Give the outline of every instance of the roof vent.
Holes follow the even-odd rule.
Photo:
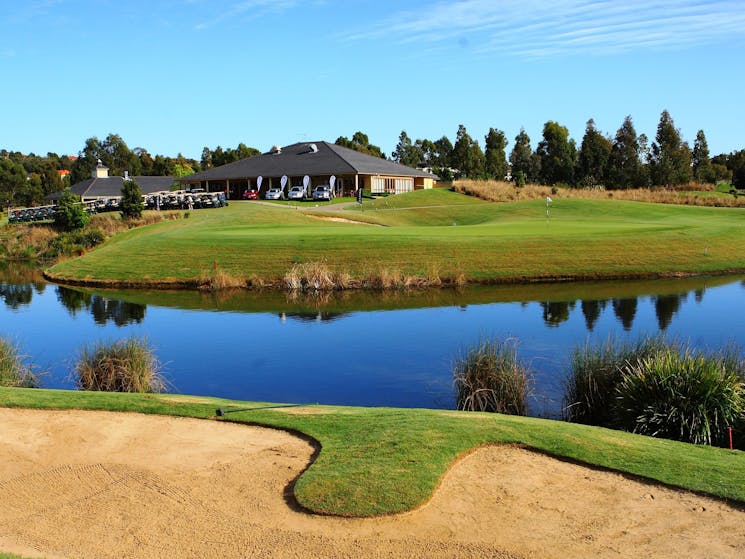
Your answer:
[[[282,150],[280,146],[276,145],[271,147],[270,153],[275,154],[280,154]]]
[[[316,144],[314,143],[312,143],[308,145],[310,152],[315,153],[319,152],[318,151],[318,148]]]

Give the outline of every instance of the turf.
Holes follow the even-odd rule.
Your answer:
[[[504,281],[528,279],[642,277],[687,273],[700,274],[745,269],[743,214],[741,209],[693,207],[607,200],[555,199],[547,219],[545,201],[528,201],[505,204],[486,202],[448,191],[434,190],[389,197],[333,213],[337,216],[381,225],[327,222],[308,214],[315,213],[281,206],[235,202],[227,208],[192,212],[190,219],[164,222],[122,233],[83,257],[59,263],[49,271],[59,280],[186,281],[204,277],[217,269],[237,278],[257,277],[272,281],[280,278],[297,262],[325,261],[332,269],[363,279],[383,269],[411,276],[453,278],[461,274],[471,281]],[[329,215],[329,208],[319,208],[316,213]]]
[[[597,467],[607,468],[677,487],[745,503],[745,452],[698,446],[575,424],[531,418],[439,410],[314,406],[313,413],[289,413],[283,408],[270,409],[264,404],[185,396],[74,392],[36,389],[0,389],[0,405],[10,407],[96,409],[214,418],[216,408],[231,409],[256,408],[223,416],[233,422],[263,425],[301,433],[315,440],[320,451],[312,465],[295,482],[294,491],[298,504],[313,512],[349,516],[374,516],[411,510],[427,501],[448,469],[458,458],[476,447],[487,444],[518,444],[561,458]]]

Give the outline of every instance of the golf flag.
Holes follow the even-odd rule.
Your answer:
[[[546,202],[547,204],[553,201],[552,200],[550,197],[546,197]]]

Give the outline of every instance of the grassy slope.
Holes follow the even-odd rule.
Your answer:
[[[371,516],[409,510],[427,501],[445,472],[460,456],[479,445],[495,443],[520,444],[560,457],[644,477],[667,484],[745,502],[745,453],[655,439],[599,428],[531,418],[451,411],[318,406],[315,414],[290,414],[280,409],[258,409],[228,415],[231,421],[265,425],[301,432],[318,441],[322,449],[315,462],[296,482],[294,489],[298,503],[312,511],[342,515]],[[250,407],[262,405],[195,397],[72,392],[34,389],[0,389],[0,405],[42,408],[75,408],[132,411],[207,418],[214,417],[216,407]]]
[[[61,279],[190,280],[209,273],[215,266],[236,277],[280,278],[294,263],[324,260],[332,267],[361,278],[383,268],[408,275],[454,277],[460,272],[475,280],[569,276],[615,276],[686,272],[701,273],[745,268],[745,258],[740,249],[745,236],[740,209],[690,207],[602,200],[556,199],[547,221],[544,201],[495,204],[440,190],[418,192],[365,203],[362,210],[355,206],[334,215],[377,223],[388,227],[321,221],[298,210],[247,203],[235,203],[224,209],[193,212],[191,219],[166,222],[121,234],[82,258],[57,264],[51,271]]]

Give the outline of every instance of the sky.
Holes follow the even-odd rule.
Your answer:
[[[0,0],[0,148],[21,152],[77,154],[88,137],[119,133],[130,148],[144,147],[152,154],[200,158],[203,147],[235,147],[241,142],[261,150],[302,141],[330,141],[362,131],[389,156],[404,129],[411,139],[448,137],[454,142],[459,123],[482,145],[490,126],[504,131],[511,144],[523,127],[536,147],[546,121],[559,121],[579,144],[590,117],[602,132],[613,136],[627,114],[632,117],[637,131],[654,139],[661,112],[667,108],[685,140],[692,145],[698,130],[704,129],[712,155],[745,148],[745,0],[611,0],[455,0],[451,1],[319,0]]]

